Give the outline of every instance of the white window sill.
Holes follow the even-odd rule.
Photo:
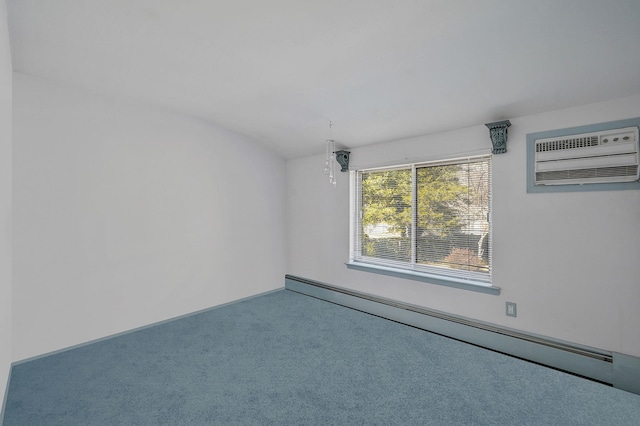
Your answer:
[[[439,275],[407,270],[402,269],[359,262],[350,262],[346,264],[347,268],[367,272],[391,276],[399,278],[415,280],[423,282],[466,290],[495,295],[500,295],[500,287],[493,286],[489,283]]]

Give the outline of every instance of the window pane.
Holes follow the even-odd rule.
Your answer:
[[[362,173],[362,210],[361,229],[362,241],[361,252],[363,256],[374,257],[387,260],[411,262],[411,243],[412,215],[411,210],[412,202],[411,169],[403,169]]]
[[[489,164],[487,160],[478,162],[422,167],[417,170],[417,226],[416,251],[418,264],[468,271],[489,273],[489,254],[488,250],[489,224],[488,220],[489,206]]]

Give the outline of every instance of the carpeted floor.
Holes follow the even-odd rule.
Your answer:
[[[296,293],[282,290],[196,315],[13,366],[4,415],[4,426],[50,425],[386,425],[640,425],[640,396],[393,322]]]

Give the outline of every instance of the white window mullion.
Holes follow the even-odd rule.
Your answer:
[[[417,263],[417,218],[418,214],[417,209],[417,177],[416,166],[412,164],[412,175],[411,179],[412,183],[412,218],[411,227],[412,225],[411,234],[411,264],[414,265]]]

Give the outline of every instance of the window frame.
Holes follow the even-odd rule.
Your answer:
[[[476,273],[469,271],[451,270],[452,274],[447,274],[447,269],[428,265],[421,265],[416,262],[416,232],[412,231],[411,236],[412,254],[409,262],[402,262],[384,259],[362,256],[362,237],[359,231],[361,224],[360,216],[362,209],[362,191],[360,178],[363,173],[372,172],[410,169],[412,177],[412,229],[415,230],[417,223],[417,187],[416,180],[417,170],[422,167],[431,167],[440,165],[461,164],[487,160],[489,164],[489,198],[488,202],[489,216],[489,241],[491,253],[492,232],[493,228],[492,207],[492,155],[476,155],[426,162],[415,162],[382,167],[361,168],[350,172],[350,225],[349,248],[349,261],[346,265],[350,269],[374,273],[451,287],[496,295],[500,293],[500,288],[492,285],[491,264],[491,256],[489,256],[489,273]]]

